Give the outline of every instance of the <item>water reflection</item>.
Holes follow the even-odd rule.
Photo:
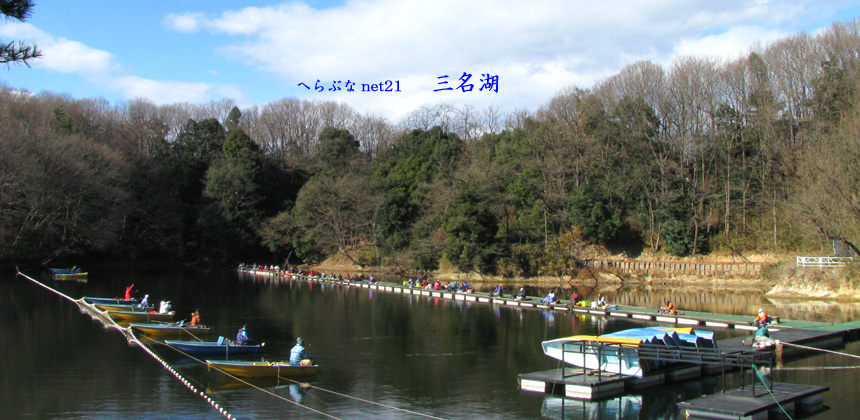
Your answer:
[[[649,284],[602,284],[592,285],[584,284],[572,285],[568,284],[552,287],[523,284],[509,285],[505,286],[506,292],[524,287],[529,296],[538,297],[544,296],[553,289],[562,302],[566,302],[575,290],[587,300],[593,300],[599,292],[606,296],[610,304],[637,306],[657,309],[670,299],[679,310],[709,312],[727,314],[755,316],[759,308],[764,308],[768,313],[787,319],[831,323],[840,323],[860,319],[860,302],[847,302],[776,298],[764,297],[770,286],[752,280],[748,284],[714,285],[661,283],[658,279]],[[274,285],[294,282],[298,280],[268,275],[241,273],[240,278],[247,281]],[[486,295],[491,291],[495,284],[475,284],[476,293]],[[372,299],[374,291],[370,291]]]
[[[603,419],[622,420],[637,420],[641,419],[662,420],[672,420],[683,417],[679,415],[678,403],[708,394],[712,394],[721,390],[718,378],[714,377],[707,377],[700,380],[690,381],[678,384],[671,384],[645,390],[635,395],[626,395],[598,401],[588,401],[549,395],[544,398],[541,413],[544,418],[566,420],[599,420]]]
[[[264,386],[280,399],[248,387],[220,388],[206,368],[189,358],[159,350],[184,376],[212,390],[214,398],[238,418],[317,418],[306,407],[347,418],[404,418],[403,414],[316,390],[321,389],[377,401],[443,418],[497,418],[528,419],[555,416],[554,406],[562,405],[565,419],[584,409],[577,401],[547,402],[544,394],[518,391],[517,375],[556,368],[558,363],[542,354],[540,341],[575,334],[593,335],[652,324],[643,321],[557,312],[371,290],[353,286],[313,283],[265,276],[238,278],[233,271],[213,271],[92,273],[88,284],[63,283],[54,285],[70,296],[114,296],[132,281],[151,295],[172,299],[179,314],[201,308],[215,335],[233,336],[244,323],[252,327],[256,338],[268,343],[260,358],[284,360],[298,335],[313,345],[308,350],[320,359],[321,371],[310,383],[314,387],[304,394],[285,383]],[[123,418],[135,415],[148,418],[215,419],[223,417],[147,357],[139,348],[129,347],[121,335],[83,316],[77,308],[28,283],[0,274],[0,342],[9,343],[0,357],[0,377],[16,379],[0,382],[0,404],[9,418]],[[860,411],[860,400],[854,395],[860,387],[857,371],[775,371],[775,380],[793,383],[840,384],[825,395],[825,403],[835,407],[828,415],[848,417]],[[674,403],[688,395],[708,392],[708,381],[646,391],[628,398],[629,403],[605,402],[602,411],[639,407],[639,418],[671,418]],[[754,294],[692,290],[685,299],[682,289],[670,289],[673,300],[716,310],[722,305],[745,311],[747,306],[772,305],[793,306],[793,302],[770,302]],[[662,292],[637,289],[605,291],[610,300],[659,301],[666,297]],[[846,361],[814,358],[786,362],[786,366],[836,366]],[[800,311],[837,310],[794,305]],[[855,355],[859,350],[852,343],[846,350]],[[602,412],[589,405],[584,412]]]

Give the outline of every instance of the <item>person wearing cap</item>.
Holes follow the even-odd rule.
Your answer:
[[[759,309],[758,311],[758,315],[755,320],[754,323],[756,327],[760,327],[762,325],[766,325],[770,324],[770,320],[767,314],[763,309]]]
[[[312,357],[306,350],[303,345],[304,341],[301,337],[299,337],[295,346],[291,349],[290,358],[290,365],[294,366],[298,366],[303,365],[303,361],[311,359]],[[306,361],[305,364],[309,364]]]
[[[138,305],[141,308],[145,308],[149,306],[149,296],[147,293]]]
[[[190,325],[192,326],[196,326],[201,324],[200,314],[199,313],[199,309],[194,311],[191,315]]]
[[[159,313],[161,314],[165,314],[169,313],[172,306],[170,302],[171,301],[161,301],[159,309]]]
[[[243,325],[239,330],[236,337],[236,345],[253,345],[255,344],[254,340],[250,339],[247,334],[247,325]]]

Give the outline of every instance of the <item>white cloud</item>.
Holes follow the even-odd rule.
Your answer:
[[[387,97],[380,93],[355,92],[351,95],[305,92],[308,98],[342,100],[361,110],[360,106],[372,107],[374,112],[402,115],[417,103],[446,101],[479,102],[479,106],[533,107],[572,83],[584,88],[642,58],[668,64],[678,54],[738,55],[755,43],[784,35],[769,22],[793,16],[813,4],[799,0],[789,7],[765,2],[712,2],[668,0],[637,2],[618,0],[605,2],[553,0],[530,5],[511,0],[489,0],[466,2],[447,0],[427,2],[392,0],[356,0],[330,9],[316,10],[302,3],[292,2],[270,7],[252,7],[231,11],[201,23],[212,32],[237,36],[235,43],[220,47],[221,56],[276,75],[288,86],[349,79],[360,84],[388,79],[401,80],[405,92]],[[499,95],[462,94],[453,98],[433,91],[438,75],[465,72],[477,75],[488,72],[500,76]]]
[[[180,32],[191,33],[197,32],[201,25],[201,21],[205,16],[201,13],[185,13],[181,14],[169,14],[162,19],[162,24],[166,27]]]
[[[43,31],[28,23],[11,23],[0,27],[0,37],[19,39],[28,44],[36,44],[39,50],[43,52],[43,57],[32,62],[34,67],[47,69],[64,73],[75,73],[83,75],[91,75],[95,73],[103,73],[118,68],[113,55],[106,51],[93,48],[76,41],[55,37]]]
[[[515,0],[438,0],[434,2],[391,0],[347,0],[344,4],[317,10],[298,0],[271,6],[168,14],[161,19],[162,27],[223,43],[211,51],[234,63],[221,67],[204,56],[183,68],[201,75],[217,75],[218,80],[230,79],[231,85],[151,79],[144,74],[126,75],[113,54],[73,40],[55,37],[25,23],[0,25],[1,39],[31,39],[50,54],[33,64],[53,71],[74,72],[93,85],[118,91],[126,98],[147,97],[158,103],[208,101],[222,96],[248,103],[243,91],[260,84],[254,71],[267,73],[276,80],[250,104],[258,104],[294,94],[307,99],[343,101],[359,111],[381,114],[393,119],[404,115],[421,105],[444,102],[482,107],[493,105],[504,110],[525,109],[533,110],[570,84],[585,88],[637,61],[649,60],[666,65],[680,55],[735,57],[746,53],[752,45],[780,38],[832,12],[816,0],[725,2],[703,2],[699,0],[608,0],[601,2],[578,0],[549,0],[527,5]],[[435,92],[437,77],[446,73],[452,83],[464,72],[472,73],[476,85],[481,73],[499,75],[499,92]],[[298,83],[314,84],[318,78],[325,85],[337,80],[371,84],[386,80],[400,80],[402,92],[315,92],[297,88]],[[195,51],[206,52],[206,41]],[[190,44],[201,40],[189,37]]]
[[[750,26],[742,26],[728,29],[724,32],[696,38],[686,37],[680,40],[674,49],[675,55],[690,56],[712,56],[732,59],[744,55],[749,52],[751,46],[756,43],[764,44],[788,36],[779,30],[768,30],[763,28]]]
[[[244,95],[241,89],[235,85],[192,82],[155,80],[137,76],[121,75],[123,69],[112,54],[106,51],[90,47],[80,42],[51,35],[27,23],[15,23],[0,26],[0,37],[6,38],[25,39],[29,42],[36,43],[44,55],[40,59],[33,61],[33,67],[57,72],[77,74],[87,82],[102,89],[119,91],[124,99],[147,98],[157,104],[206,102],[216,98],[227,98],[242,100]],[[182,19],[175,19],[173,27],[191,28],[190,24],[181,22]],[[186,16],[197,16],[197,14],[189,14]]]
[[[68,40],[64,38],[58,38],[39,44],[39,48],[43,50],[44,56],[38,62],[38,66],[65,73],[76,73],[90,76],[94,73],[104,73],[118,68],[113,55],[105,51],[89,47],[79,42]]]
[[[216,86],[208,83],[201,83],[174,81],[162,81],[142,78],[135,76],[123,76],[111,79],[107,83],[110,88],[121,91],[124,98],[130,99],[137,98],[148,98],[158,105],[174,103],[196,103],[209,101]]]

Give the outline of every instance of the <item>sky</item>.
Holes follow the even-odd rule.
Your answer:
[[[0,68],[0,84],[34,93],[66,94],[76,99],[104,98],[112,104],[143,97],[157,104],[196,103],[232,99],[242,108],[290,98],[342,102],[362,113],[385,117],[394,122],[423,105],[447,104],[485,109],[489,105],[503,112],[537,109],[565,87],[587,88],[642,59],[669,67],[676,57],[694,55],[732,59],[750,52],[750,48],[803,32],[815,34],[837,22],[860,18],[860,3],[855,0],[534,0],[455,0],[417,1],[406,0],[200,1],[37,0],[27,21],[0,20],[0,41],[35,43],[45,54],[30,67],[15,65]]]

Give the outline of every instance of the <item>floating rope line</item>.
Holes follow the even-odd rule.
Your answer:
[[[309,387],[315,389],[338,396],[358,401],[377,406],[414,415],[427,418],[443,420],[443,418],[421,413],[388,405],[340,393],[311,385],[308,384]],[[280,377],[280,378],[300,384],[301,382],[288,378]]]
[[[808,371],[831,370],[839,370],[856,369],[860,369],[860,366],[830,366],[826,367],[806,367],[784,368],[773,368],[774,370],[783,371]]]
[[[789,343],[780,343],[784,346],[787,346],[810,350],[814,350],[838,355],[855,358],[860,359],[860,356],[850,354],[841,352],[839,352],[823,349],[813,347],[809,347],[801,345]]]
[[[321,412],[309,407],[299,404],[284,397],[248,382],[225,371],[214,366],[209,366],[205,360],[199,359],[177,348],[166,343],[161,342],[145,336],[141,337],[145,339],[157,344],[168,347],[186,357],[217,371],[225,375],[250,387],[275,397],[284,401],[301,407],[327,417],[336,419],[338,418],[322,412]]]
[[[57,294],[78,305],[83,311],[85,307],[92,317],[101,321],[108,327],[112,327],[123,333],[129,342],[136,344],[159,362],[181,382],[188,387],[191,391],[200,396],[227,418],[231,420],[235,418],[216,402],[206,395],[205,391],[198,390],[189,380],[185,378],[158,355],[140,341],[133,331],[131,327],[122,327],[109,317],[105,315],[94,305],[88,303],[81,299],[74,299],[18,271],[18,275],[26,278],[40,286]],[[336,392],[307,384],[311,388],[342,397],[393,410],[421,417],[442,420],[442,418],[405,409],[384,404]],[[329,418],[338,419],[334,416],[297,403],[279,395],[245,381],[214,366],[208,366],[235,380],[277,398]],[[167,346],[200,363],[206,364],[205,362],[164,343],[163,344],[146,336],[145,339]],[[281,378],[301,385],[301,382],[278,376]],[[201,340],[189,332],[195,338]]]
[[[183,355],[209,367],[231,378],[251,387],[273,396],[286,402],[297,405],[314,412],[330,418],[338,418],[336,417],[316,410],[297,403],[279,395],[250,383],[215,366],[208,365],[206,362],[167,344],[145,337],[143,337],[157,343],[169,347]],[[441,419],[441,418],[433,416],[375,402],[344,394],[318,387],[298,381],[288,377],[278,376],[278,378],[296,384],[302,384],[306,385],[310,388],[342,397],[355,400],[374,405],[426,418]]]
[[[792,420],[792,418],[786,410],[784,409],[770,389],[767,385],[765,379],[759,371],[757,366],[753,364],[752,367],[754,374],[762,383],[765,388],[773,399],[776,404],[789,420]],[[755,397],[755,395],[752,396]]]
[[[24,274],[19,271],[17,271],[17,274],[27,279],[48,290],[72,302],[77,303],[78,301],[52,288]],[[16,269],[17,270],[17,266]]]
[[[77,304],[83,310],[85,309],[91,312],[91,316],[99,314],[99,319],[107,327],[115,328],[124,334],[129,341],[136,344],[159,362],[181,382],[194,393],[198,394],[214,408],[227,418],[231,420],[235,418],[214,400],[207,396],[204,391],[200,391],[188,380],[150,349],[138,340],[130,327],[122,327],[109,317],[101,314],[95,307],[88,304],[82,299],[76,300],[18,271],[17,274]]]

